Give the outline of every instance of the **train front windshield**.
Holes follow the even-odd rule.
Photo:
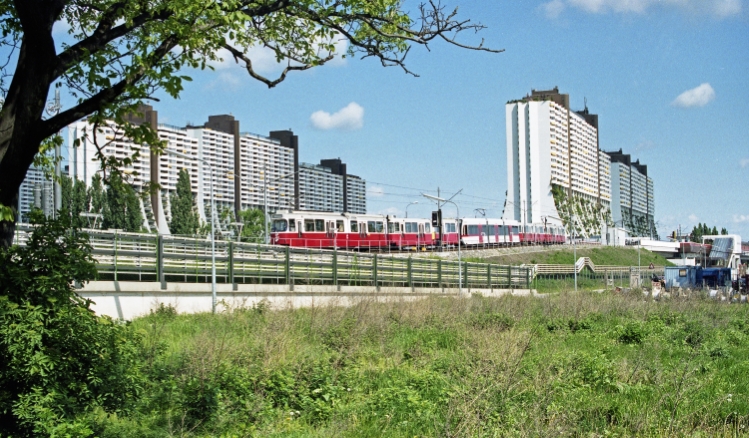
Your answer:
[[[288,227],[288,222],[284,219],[277,219],[272,222],[272,225],[271,232],[283,232],[287,231]]]

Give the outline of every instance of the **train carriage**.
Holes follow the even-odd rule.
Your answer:
[[[400,218],[389,216],[387,218],[387,231],[389,246],[396,249],[415,249],[419,250],[433,247],[435,243],[436,239],[435,233],[431,226],[431,222],[427,219],[415,218]]]
[[[541,224],[532,224],[522,225],[516,221],[490,218],[478,218],[446,219],[441,222],[442,235],[440,243],[439,236],[440,227],[432,227],[430,220],[419,218],[397,218],[392,216],[305,211],[281,211],[271,216],[271,243],[295,247],[356,249],[363,250],[376,249],[430,249],[436,246],[453,247],[460,245],[468,247],[493,246],[507,246],[523,244],[561,244],[565,242],[564,229],[560,226]]]
[[[385,217],[378,215],[354,215],[337,213],[315,212],[282,211],[271,216],[271,243],[296,247],[321,248],[345,248],[349,249],[360,248],[365,249],[386,247],[388,243],[385,227]]]
[[[484,218],[463,218],[462,223],[461,241],[464,246],[504,246],[516,244],[520,242],[517,222],[500,219]]]

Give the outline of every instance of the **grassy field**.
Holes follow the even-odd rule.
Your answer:
[[[538,252],[534,252],[504,255],[483,259],[491,263],[516,265],[523,264],[574,264],[574,254],[573,249],[566,246],[562,249],[550,249],[541,247]],[[638,266],[638,249],[609,247],[597,247],[599,248],[577,249],[577,257],[589,257],[597,265]],[[673,266],[663,257],[643,249],[640,254],[642,266],[647,266],[651,263],[658,266]]]
[[[116,417],[95,413],[98,436],[139,436],[226,437],[259,436],[283,437],[586,436],[746,436],[749,423],[749,307],[699,299],[652,302],[637,293],[630,296],[583,293],[564,293],[548,298],[436,298],[410,302],[362,302],[354,306],[271,311],[262,306],[219,314],[177,315],[168,307],[131,323],[142,335],[144,384],[141,400],[130,412]]]

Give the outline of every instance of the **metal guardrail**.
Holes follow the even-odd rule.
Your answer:
[[[388,255],[331,250],[298,248],[228,241],[215,241],[215,252],[217,281],[221,283],[242,284],[288,284],[421,287],[438,288],[457,288],[462,276],[462,286],[468,288],[493,289],[528,289],[533,279],[532,267],[509,266],[444,260],[440,258],[406,258]],[[100,278],[124,281],[190,282],[205,283],[211,282],[211,242],[203,239],[97,230],[88,230]],[[16,235],[16,244],[24,245],[33,227],[18,225]]]

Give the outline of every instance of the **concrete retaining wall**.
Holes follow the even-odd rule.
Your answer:
[[[221,311],[232,308],[249,307],[265,299],[272,308],[303,307],[335,305],[347,306],[355,304],[362,299],[387,300],[412,300],[434,295],[439,296],[459,296],[459,289],[414,288],[404,287],[381,287],[379,291],[373,286],[351,286],[269,285],[251,285],[239,284],[236,291],[231,284],[217,284],[217,309]],[[132,282],[94,281],[87,284],[78,291],[82,297],[90,299],[94,302],[93,308],[96,313],[127,320],[147,314],[161,304],[174,306],[180,313],[210,312],[212,305],[211,284],[201,283],[167,283],[167,288],[162,290],[158,282]],[[508,294],[526,296],[535,294],[535,291],[524,289],[473,289],[463,288],[463,296],[469,296],[474,293],[479,293],[485,296],[498,296]]]

